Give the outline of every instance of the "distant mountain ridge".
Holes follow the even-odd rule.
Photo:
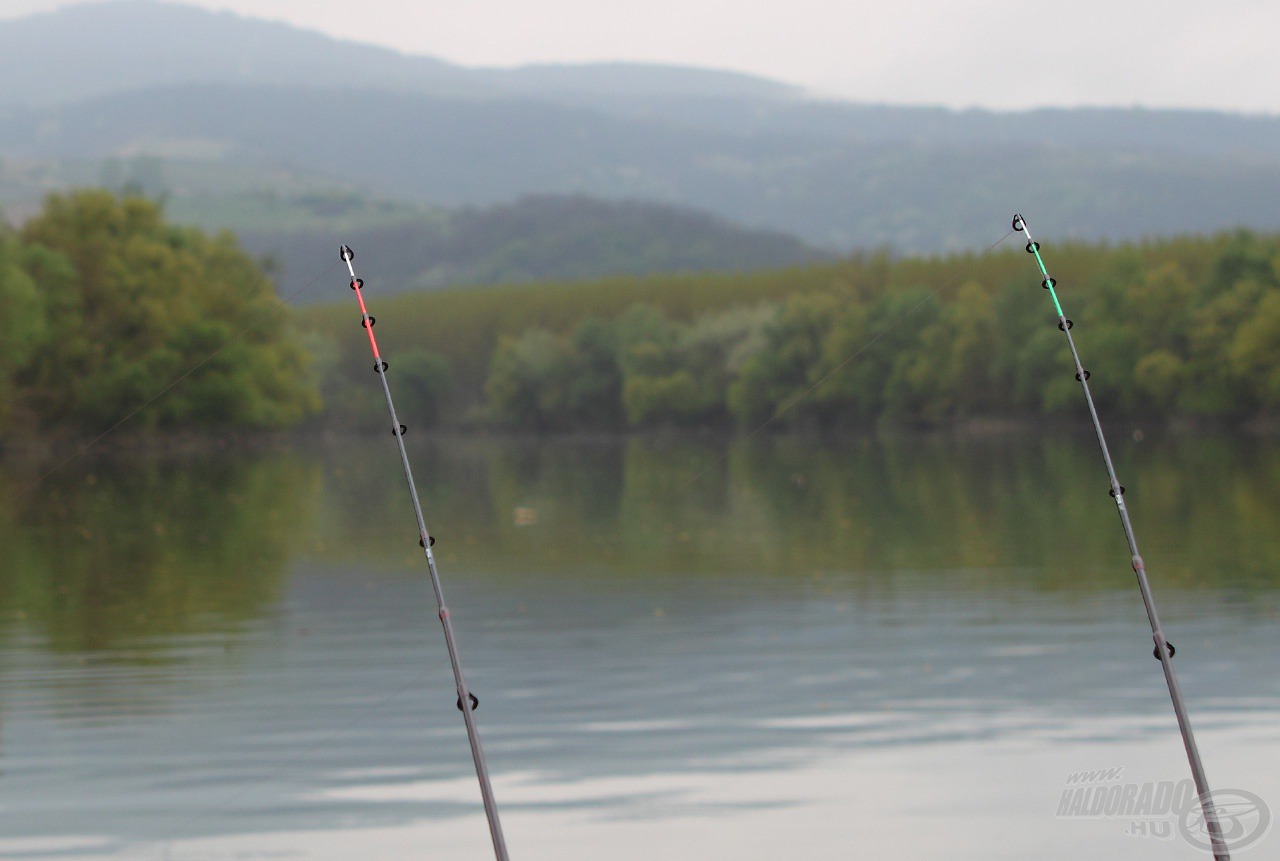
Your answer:
[[[339,91],[203,85],[124,93],[51,109],[13,109],[0,118],[0,153],[7,157],[100,159],[117,153],[153,153],[178,160],[196,154],[244,165],[280,165],[376,193],[446,206],[487,206],[531,195],[565,194],[646,201],[706,211],[751,228],[789,233],[830,251],[886,246],[917,253],[984,247],[996,239],[1014,210],[1026,210],[1049,235],[1088,239],[1212,231],[1243,224],[1266,229],[1280,227],[1280,156],[1215,157],[1131,147],[1063,146],[1021,142],[865,141],[782,133],[744,135],[689,128],[534,100],[445,98],[391,91]]]
[[[63,158],[84,163],[144,155],[188,163],[203,161],[271,172],[282,168],[329,183],[424,205],[489,207],[531,196],[584,196],[704,211],[750,229],[787,233],[832,252],[886,245],[907,253],[984,248],[999,238],[1013,211],[1024,210],[1047,236],[1120,239],[1246,226],[1280,228],[1280,117],[1173,111],[1082,109],[1002,113],[850,104],[809,100],[793,87],[733,73],[639,65],[551,66],[509,70],[473,69],[334,39],[292,27],[150,0],[127,1],[71,8],[0,24],[0,154],[19,163]]]
[[[849,103],[805,98],[801,88],[741,73],[638,63],[547,64],[508,69],[467,68],[434,58],[339,39],[285,24],[157,0],[121,0],[75,6],[0,23],[0,108],[64,106],[114,93],[198,85],[412,93],[465,100],[535,100],[584,107],[631,119],[655,121],[721,133],[832,138],[855,142],[935,142],[1141,148],[1216,155],[1273,154],[1280,148],[1280,117],[1195,111],[1100,108],[1040,109],[1012,113]]]
[[[635,95],[726,97],[790,96],[796,92],[793,87],[738,73],[624,63],[571,66],[549,65],[512,69],[468,69],[441,60],[338,39],[290,25],[156,0],[121,0],[81,5],[0,23],[0,106],[46,106],[132,90],[190,84],[366,89],[370,88],[472,98],[561,93],[624,93]]]
[[[333,254],[339,240],[362,252],[361,273],[384,294],[449,286],[595,279],[607,276],[651,273],[774,269],[826,260],[830,257],[790,236],[774,232],[746,229],[702,213],[633,201],[602,201],[578,196],[525,197],[513,203],[480,209],[466,208],[452,212],[443,220],[406,221],[391,225],[346,228],[339,231],[251,229],[240,232],[245,248],[278,264],[277,282],[286,296],[300,289]],[[321,296],[308,294],[299,301],[321,301]]]

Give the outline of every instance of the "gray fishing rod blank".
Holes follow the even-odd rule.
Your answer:
[[[392,432],[396,439],[403,469],[419,532],[419,542],[424,552],[457,689],[457,705],[463,716],[497,861],[509,861],[497,808],[473,712],[479,703],[475,695],[470,692],[464,679],[449,610],[446,605],[432,549],[435,540],[428,532],[403,439],[407,427],[398,419],[387,378],[388,364],[381,356],[374,333],[375,318],[368,313],[362,293],[364,281],[356,276],[353,265],[354,253],[348,245],[340,245],[340,256],[350,272],[350,287],[355,292],[362,317],[361,325],[367,333],[374,359],[374,370],[379,377],[390,417]]]
[[[1048,290],[1058,317],[1058,327],[1065,335],[1075,367],[1075,378],[1082,386],[1086,402],[1110,483],[1110,494],[1115,502],[1131,555],[1132,564],[1151,629],[1154,643],[1153,656],[1160,661],[1209,834],[1214,858],[1218,861],[1229,861],[1229,856],[1182,693],[1172,662],[1176,649],[1166,639],[1156,609],[1145,567],[1124,499],[1125,489],[1119,482],[1089,386],[1090,373],[1082,364],[1072,333],[1073,323],[1065,315],[1056,292],[1056,280],[1050,277],[1040,253],[1040,244],[1033,239],[1023,215],[1014,215],[1012,229],[1027,236],[1026,251],[1034,255],[1043,277],[1042,287]]]

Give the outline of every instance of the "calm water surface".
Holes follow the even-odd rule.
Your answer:
[[[411,452],[455,623],[513,859],[750,859],[879,857],[969,859],[1208,858],[1180,837],[1144,835],[1131,820],[1056,816],[1070,773],[1121,768],[1121,783],[1183,780],[1187,767],[1099,459],[1089,437],[986,439],[523,442],[418,438]],[[9,463],[0,475],[0,858],[151,858],[480,859],[492,857],[443,642],[392,440],[378,436],[254,454],[79,461],[21,497],[40,466]],[[1127,442],[1115,452],[1212,783],[1256,793],[1280,811],[1280,445],[1251,439],[1190,437]],[[1280,839],[1272,834],[1246,857],[1270,857]]]

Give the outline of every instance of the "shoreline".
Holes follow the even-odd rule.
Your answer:
[[[754,430],[723,427],[659,427],[635,429],[572,429],[542,430],[458,425],[429,428],[409,435],[438,442],[487,440],[517,442],[614,442],[622,440],[648,440],[656,442],[699,441],[727,444],[756,439],[795,439],[831,442],[884,439],[942,439],[973,440],[1038,434],[1053,437],[1092,434],[1092,426],[1083,418],[1037,417],[974,418],[937,426],[883,422],[855,427],[829,428],[763,426]],[[256,452],[337,444],[352,440],[381,439],[381,429],[329,426],[312,424],[285,431],[243,431],[113,432],[97,437],[58,431],[43,435],[17,434],[0,439],[0,466],[26,462],[32,465],[58,460],[68,464],[81,458],[154,456],[177,459],[233,450]],[[1280,436],[1280,416],[1262,416],[1238,424],[1180,418],[1158,422],[1103,418],[1109,441],[1158,439],[1164,437],[1231,437],[1265,439]]]

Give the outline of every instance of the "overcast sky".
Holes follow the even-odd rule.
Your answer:
[[[631,60],[739,70],[801,85],[819,93],[865,101],[998,108],[1097,105],[1206,108],[1280,113],[1280,52],[1274,49],[1280,27],[1280,1],[1236,0],[1222,6],[1202,0],[1082,0],[1019,3],[1008,0],[898,0],[865,4],[846,0],[332,0],[182,0],[192,5],[288,22],[339,37],[437,57],[465,65],[512,66],[526,63]],[[0,0],[0,17],[11,18],[74,4],[65,0]]]

